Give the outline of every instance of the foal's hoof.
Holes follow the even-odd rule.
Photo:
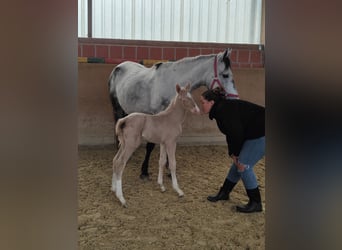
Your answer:
[[[150,178],[149,174],[141,174],[140,177],[140,179],[145,180],[150,180]]]

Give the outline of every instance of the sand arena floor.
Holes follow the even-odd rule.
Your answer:
[[[144,147],[140,147],[132,156],[123,173],[123,192],[129,208],[123,208],[114,193],[110,191],[112,172],[112,160],[116,152],[113,146],[109,147],[79,147],[78,187],[79,197],[78,220],[79,236],[79,249],[208,249],[265,249],[265,163],[264,159],[259,162],[255,168],[260,187],[264,211],[260,213],[248,214],[236,213],[233,206],[246,203],[248,199],[241,181],[237,185],[230,196],[230,200],[211,203],[206,200],[207,195],[216,193],[224,180],[231,162],[227,155],[227,146],[178,146],[176,154],[177,166],[177,176],[180,188],[185,192],[184,197],[179,198],[176,192],[172,189],[171,180],[165,174],[164,181],[166,192],[162,193],[157,183],[159,148],[154,149],[150,162],[151,181],[144,181],[139,178],[141,165],[145,152]]]

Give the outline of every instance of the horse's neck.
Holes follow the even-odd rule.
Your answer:
[[[186,115],[186,111],[181,102],[179,101],[177,101],[177,97],[175,97],[164,111],[160,112],[160,116],[161,115],[168,117],[169,120],[170,118],[170,122],[178,123],[184,121]]]
[[[204,56],[200,56],[196,58],[190,58],[192,59],[187,58],[174,63],[174,67],[177,68],[176,73],[179,75],[189,76],[195,81],[199,82],[208,81],[211,74],[209,73],[214,73],[213,64],[213,58],[215,58],[211,55],[208,55]]]

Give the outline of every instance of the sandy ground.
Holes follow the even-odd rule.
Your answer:
[[[113,146],[92,148],[79,147],[79,168],[78,172],[79,190],[78,226],[79,230],[79,249],[197,249],[265,249],[265,164],[264,159],[259,162],[255,168],[260,187],[264,211],[260,213],[244,214],[235,212],[235,206],[248,202],[241,180],[230,195],[230,200],[211,203],[206,200],[207,195],[216,193],[223,182],[232,160],[228,159],[226,146],[178,146],[176,154],[177,166],[177,176],[180,188],[185,192],[184,197],[178,197],[177,193],[172,189],[171,180],[165,174],[164,181],[166,192],[162,193],[157,183],[159,148],[154,149],[150,163],[151,181],[139,179],[140,167],[143,160],[145,151],[144,147],[140,147],[132,156],[123,173],[123,191],[128,207],[123,208],[114,193],[110,191],[112,171],[112,159],[116,152]]]

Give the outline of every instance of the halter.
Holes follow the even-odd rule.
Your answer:
[[[212,90],[215,85],[216,82],[224,91],[225,92],[225,96],[226,98],[231,97],[236,97],[238,98],[239,96],[235,94],[228,93],[223,86],[220,81],[218,77],[217,68],[217,55],[215,55],[214,64],[214,73],[215,75],[210,86],[210,90],[211,88]]]

